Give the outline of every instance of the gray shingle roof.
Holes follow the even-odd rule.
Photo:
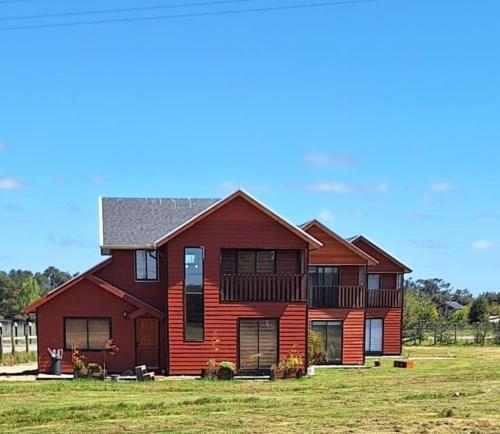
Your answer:
[[[101,198],[101,247],[143,247],[150,246],[157,240],[218,201],[219,199],[204,198],[198,199],[176,198]]]

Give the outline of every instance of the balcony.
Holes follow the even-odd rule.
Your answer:
[[[402,289],[374,289],[372,290],[367,290],[367,302],[366,307],[371,308],[398,308],[402,307]]]
[[[256,302],[283,302],[306,301],[306,295],[303,280],[304,276],[300,274],[222,274],[220,296],[221,301]]]
[[[313,308],[361,308],[365,307],[365,290],[364,286],[312,286],[309,290],[309,306]]]

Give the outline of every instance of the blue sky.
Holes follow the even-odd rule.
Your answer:
[[[297,224],[316,216],[344,237],[362,233],[414,268],[413,278],[439,277],[475,292],[500,289],[496,275],[500,267],[500,52],[499,1],[431,0],[389,0],[289,11],[162,20],[120,24],[0,31],[0,269],[23,268],[42,270],[50,264],[71,271],[82,271],[99,260],[97,196],[184,197],[220,197],[241,186]],[[42,0],[0,4],[0,17],[146,5],[139,1],[89,1],[69,6],[67,2]],[[129,17],[307,3],[303,0],[255,0],[242,4],[195,7],[110,15],[106,17]],[[0,27],[70,21],[69,18],[0,22]],[[151,0],[150,5],[178,4],[184,1]]]

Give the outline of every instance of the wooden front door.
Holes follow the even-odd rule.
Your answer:
[[[136,346],[136,361],[137,365],[146,365],[148,369],[159,369],[159,320],[156,318],[140,317],[135,320]]]

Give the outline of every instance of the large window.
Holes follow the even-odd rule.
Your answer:
[[[380,274],[368,274],[368,289],[371,290],[375,290],[380,289]]]
[[[245,370],[269,369],[274,364],[278,363],[278,337],[279,333],[278,320],[274,319],[239,319],[239,368]]]
[[[155,281],[158,279],[157,270],[157,252],[148,250],[135,250],[135,277],[137,281]]]
[[[237,274],[274,274],[276,271],[276,251],[272,250],[237,250]]]
[[[64,318],[64,349],[69,350],[76,346],[83,350],[102,350],[105,344],[111,337],[111,318]]]
[[[331,287],[339,285],[339,267],[325,266],[310,266],[308,273],[308,283],[309,287]]]
[[[316,356],[320,359],[318,363],[333,364],[342,364],[342,321],[312,321],[311,328],[320,334],[324,346],[325,352]]]
[[[185,300],[185,340],[194,341],[202,341],[204,338],[204,297],[203,290],[204,286],[203,281],[204,277],[203,270],[203,247],[190,247],[185,249],[184,257],[185,275],[184,284]]]

